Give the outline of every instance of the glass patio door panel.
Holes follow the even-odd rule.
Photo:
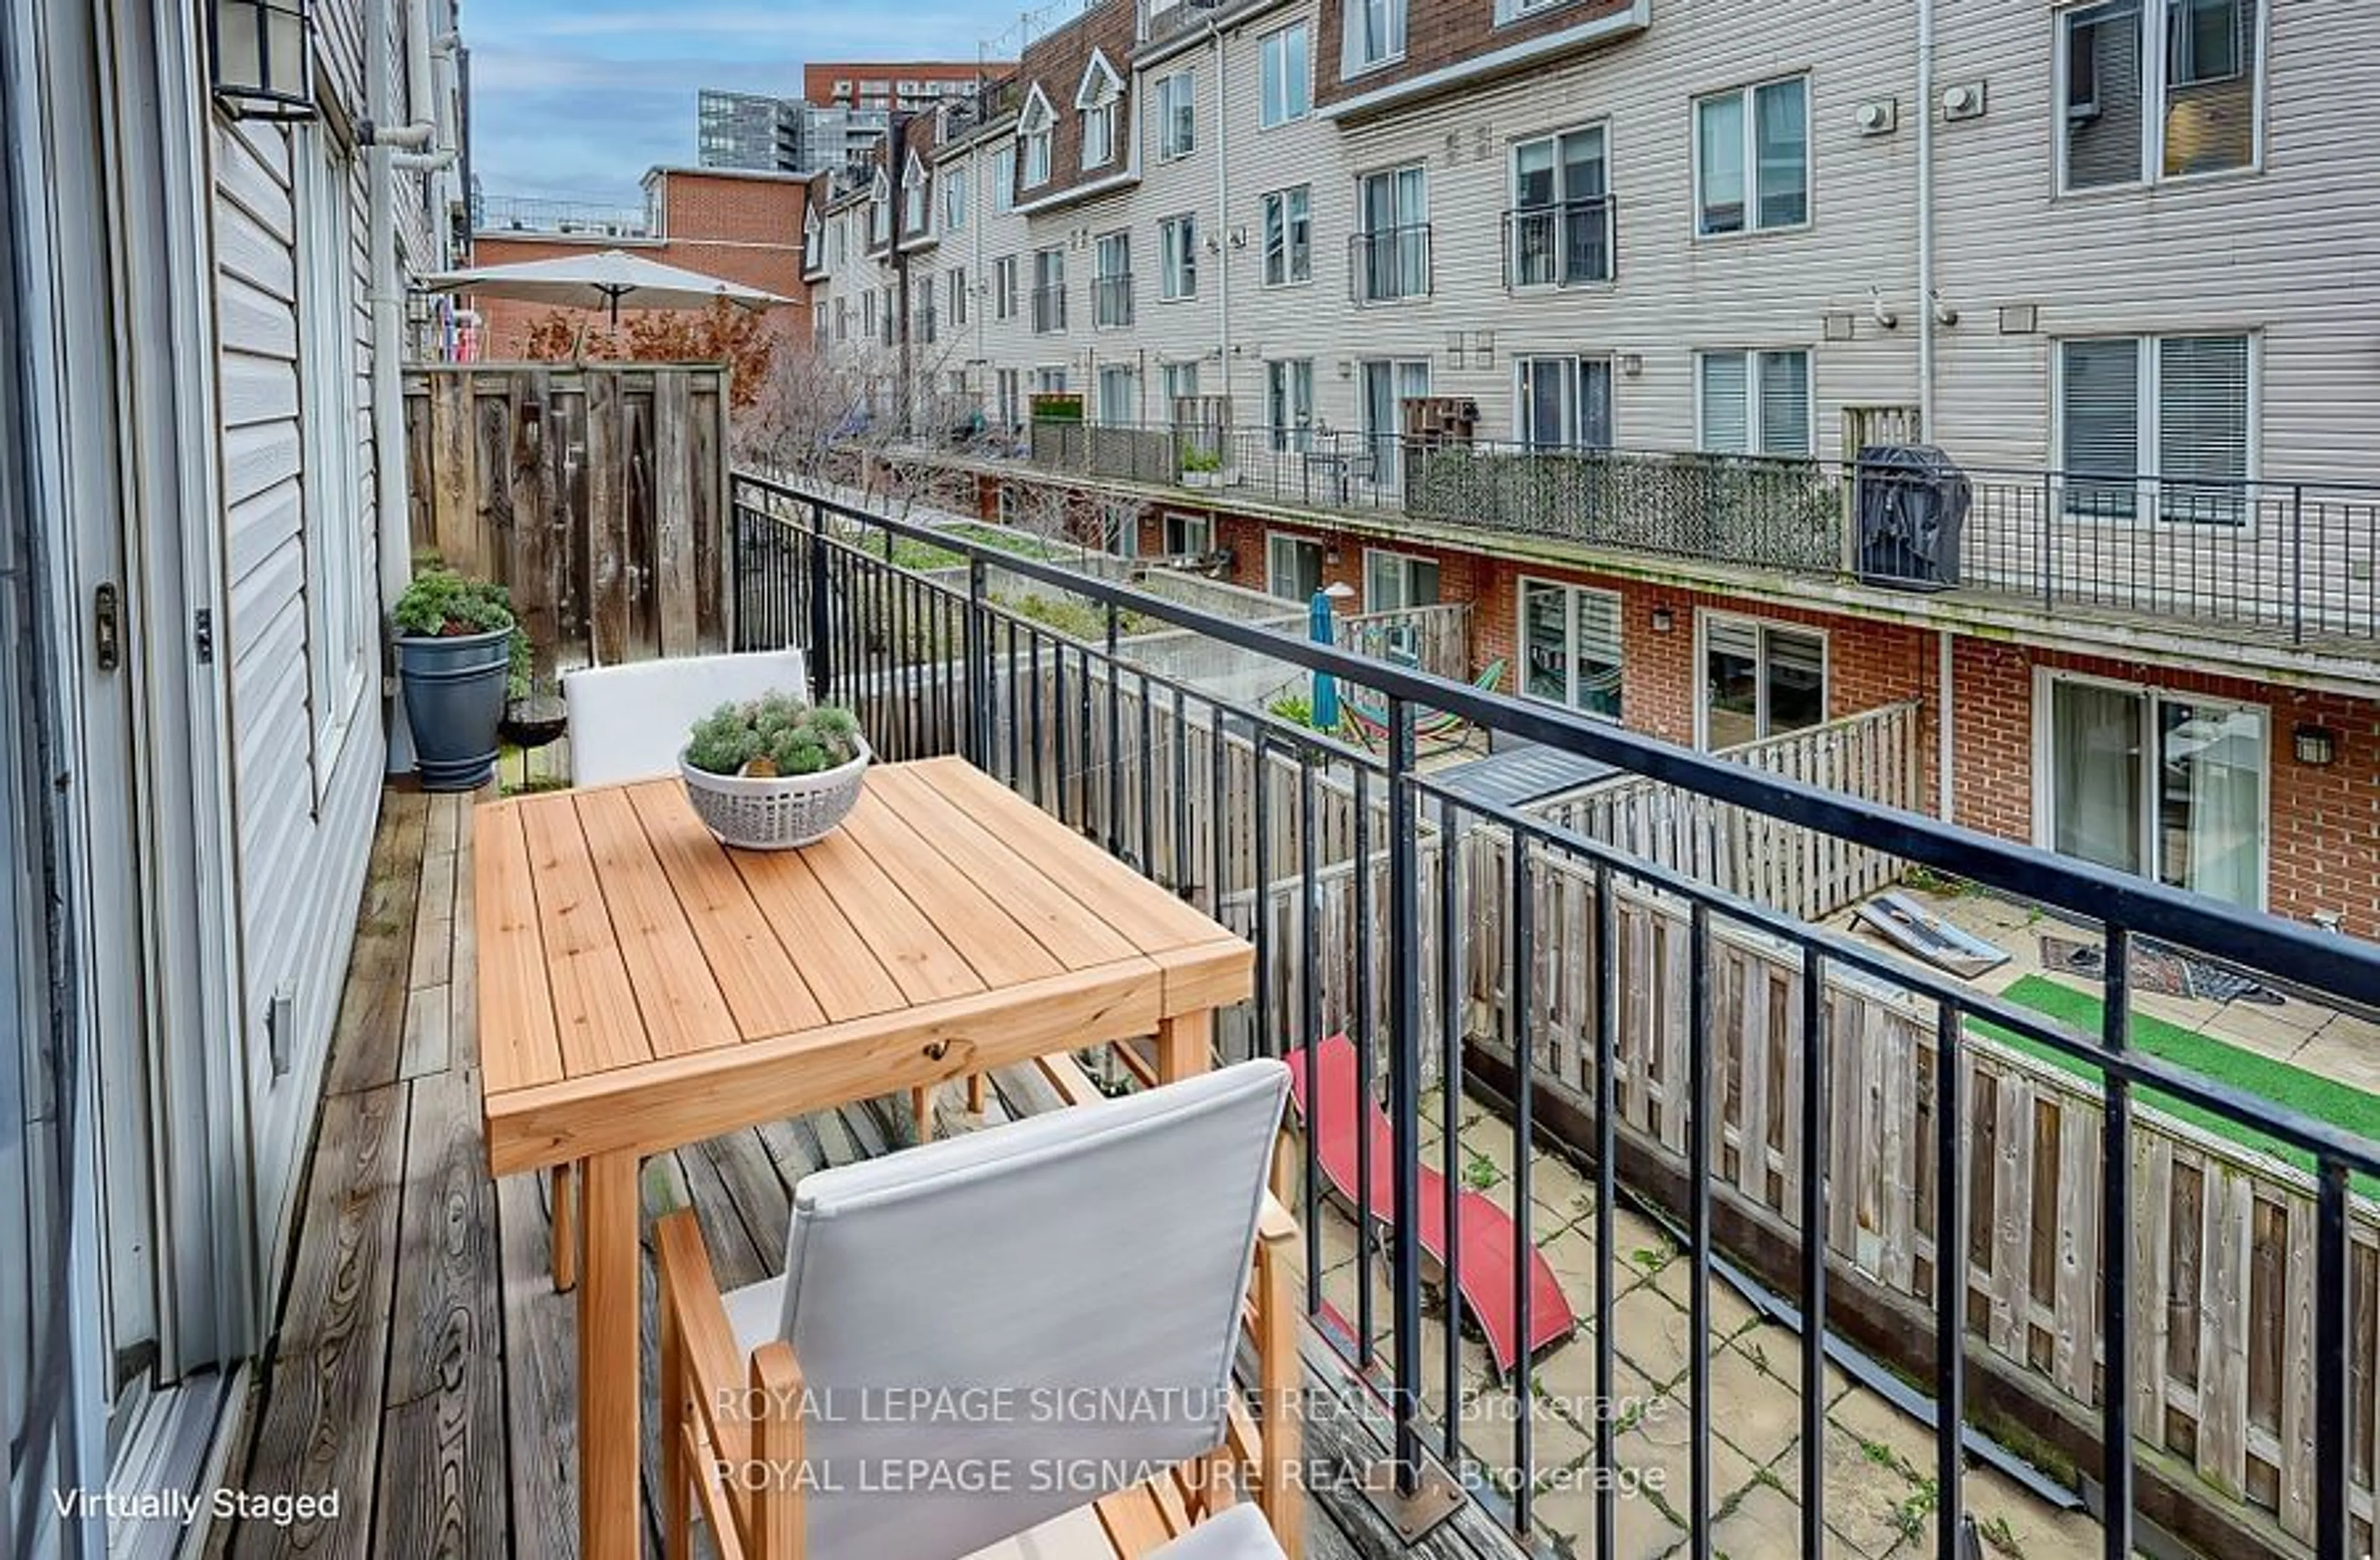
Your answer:
[[[1760,733],[1760,631],[1757,625],[1722,621],[1708,624],[1706,634],[1706,745],[1714,751],[1756,740]]]
[[[1270,594],[1290,601],[1307,603],[1322,585],[1322,560],[1320,545],[1298,538],[1274,534],[1267,539],[1267,586]]]
[[[1523,691],[1532,697],[1563,704],[1569,701],[1569,591],[1557,585],[1525,580],[1522,588]]]
[[[2266,768],[2265,718],[2261,711],[2242,707],[2159,701],[2157,707],[2158,744],[2156,830],[2157,875],[2167,884],[2252,908],[2261,902],[2264,879],[2264,779]]]
[[[2050,845],[2060,853],[2134,874],[2143,871],[2144,811],[2143,805],[2146,701],[2135,691],[2058,678],[2050,684]]]

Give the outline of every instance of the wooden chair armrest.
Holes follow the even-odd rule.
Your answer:
[[[1300,1227],[1295,1217],[1275,1194],[1269,1191],[1265,1195],[1259,1210],[1257,1232],[1259,1242],[1276,1246],[1294,1242],[1300,1235]]]
[[[1301,1314],[1297,1264],[1298,1225],[1287,1211],[1268,1194],[1260,1214],[1252,1297],[1262,1422],[1260,1457],[1255,1480],[1257,1500],[1288,1560],[1301,1560],[1304,1533],[1302,1471],[1303,1365],[1300,1349]]]
[[[675,1335],[679,1367],[678,1386],[685,1391],[714,1442],[724,1430],[740,1441],[741,1415],[722,1416],[716,1411],[721,1404],[737,1400],[746,1384],[746,1372],[694,1212],[682,1209],[660,1219],[656,1230],[660,1287],[660,1308],[664,1333]],[[664,1392],[672,1386],[665,1371]]]

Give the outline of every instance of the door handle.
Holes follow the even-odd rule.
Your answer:
[[[93,605],[93,651],[98,670],[112,673],[119,668],[121,658],[121,608],[118,588],[114,582],[103,582],[95,588]]]

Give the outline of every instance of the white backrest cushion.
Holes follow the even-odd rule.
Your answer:
[[[1219,1444],[1258,1215],[1288,1079],[1281,1063],[1257,1060],[1114,1101],[1074,1107],[806,1177],[795,1190],[783,1324],[802,1371],[806,1394],[807,1540],[813,1560],[953,1560]]]
[[[563,678],[573,784],[598,785],[674,774],[692,724],[722,703],[752,700],[773,690],[808,701],[806,664],[802,651],[792,649],[747,653],[668,658],[570,671]]]

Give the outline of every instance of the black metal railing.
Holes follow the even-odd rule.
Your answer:
[[[1349,237],[1349,296],[1358,304],[1397,300],[1429,296],[1433,286],[1432,233],[1427,223],[1358,232]]]
[[[2079,607],[2243,628],[2301,643],[2318,639],[2380,640],[2380,483],[2135,478],[1974,466],[1956,472],[1967,496],[1962,525],[1930,536],[1929,550],[1875,543],[1905,529],[1909,470],[1897,465],[1641,450],[1554,449],[1482,438],[1461,442],[1307,426],[1230,428],[1201,435],[1220,460],[1219,471],[1203,459],[1186,474],[1160,429],[1111,429],[1099,440],[1072,430],[1032,429],[1016,448],[1035,466],[1085,479],[1220,487],[1245,501],[1345,512],[1391,511],[1446,526],[1612,549],[1830,576],[1855,573],[1876,583],[1964,589],[2024,599],[2051,613]]]
[[[1613,279],[1616,255],[1616,202],[1608,196],[1509,210],[1503,213],[1504,277],[1508,290],[1608,283]]]
[[[1128,271],[1098,275],[1093,280],[1094,323],[1098,328],[1125,328],[1134,324],[1134,293],[1132,274]]]
[[[1590,1450],[1554,1470],[1592,1495],[1596,1554],[1617,1554],[1619,1445],[1646,1405],[1619,1399],[1617,1297],[1641,1251],[1621,1252],[1616,1217],[1633,1201],[1682,1232],[1685,1366],[1659,1400],[1691,1438],[1685,1487],[1663,1491],[1699,1556],[1715,1553],[1714,1426],[1730,1412],[1715,1373],[1714,1293],[1723,1261],[1767,1282],[1801,1336],[1768,1370],[1800,1397],[1803,1455],[1773,1479],[1800,1506],[1804,1554],[1828,1549],[1828,1371],[1866,1349],[1935,1404],[1929,1519],[1940,1560],[1973,1554],[1968,1460],[1988,1449],[1966,1408],[2017,1424],[2095,1492],[2105,1554],[2131,1554],[2139,1509],[2184,1535],[2273,1530],[2269,1514],[2167,1456],[2170,1411],[2136,1397],[2152,1305],[2198,1324],[2135,1197],[2135,1166],[2178,1152],[2169,1113],[2262,1145],[2247,1162],[2289,1232],[2286,1299],[2269,1274],[2253,1292],[2305,1404],[2302,1440],[2287,1442],[2306,1542],[2325,1560],[2362,1553],[2369,1538],[2350,1491],[2372,1487],[2372,1437],[2349,1427],[2374,1363],[2373,1217],[2350,1179],[2380,1176],[2380,1145],[2133,1043],[2135,952],[2203,960],[2304,1002],[2380,1008],[2380,948],[1665,743],[1567,712],[1362,657],[757,478],[735,482],[733,566],[738,644],[806,647],[814,696],[853,705],[884,760],[958,753],[1255,943],[1257,990],[1221,1030],[1228,1051],[1290,1054],[1342,1030],[1390,1129],[1384,1163],[1364,1132],[1346,1208],[1365,1209],[1345,1270],[1330,1260],[1318,1127],[1301,1135],[1309,1308],[1319,1328],[1367,1372],[1396,1425],[1395,1486],[1409,1492],[1439,1462],[1522,1534],[1538,1533],[1540,1410],[1560,1411],[1526,1362],[1499,1386],[1466,1378],[1460,1286],[1424,1287],[1423,1194],[1455,1241],[1478,1143],[1510,1132],[1511,1306],[1529,1336],[1536,1153],[1575,1153],[1588,1179],[1590,1273],[1573,1281],[1589,1322],[1564,1348],[1593,1350],[1591,1419],[1573,1427]],[[2103,1013],[2084,1030],[1502,805],[1476,799],[1419,765],[1419,719],[1428,711],[1891,853],[2105,933]],[[2054,1399],[1975,1329],[1969,1249],[1992,1230],[1982,1083],[2004,1042],[2075,1068],[2064,1153],[2090,1208],[2058,1234],[2099,1281],[2081,1290],[2081,1387]],[[1328,674],[1373,711],[1378,742],[1358,747],[1135,660],[1144,629],[1304,676]],[[1914,1208],[1892,1251],[1915,1276],[1886,1305],[1861,1203],[1878,1139],[1906,1144],[1888,1180]],[[1776,1137],[1755,1129],[1736,1088],[1756,1039]],[[1744,1011],[1744,957],[1760,958],[1758,1024],[1718,1030],[1716,1013]],[[1743,1155],[1758,1151],[1787,1189],[1758,1213]],[[1583,1036],[1576,1058],[1550,1066],[1540,1042],[1560,1023]],[[937,549],[932,577],[895,561],[917,546]],[[1891,1048],[1857,1050],[1870,1023],[1893,1029]],[[2222,1223],[2217,1238],[2249,1250],[2246,1225]],[[1437,1263],[1488,1284],[1451,1248]],[[1439,1341],[1443,1366],[1426,1374],[1425,1337]]]
[[[1063,332],[1067,327],[1066,291],[1063,282],[1038,284],[1031,293],[1032,327],[1036,335]]]

